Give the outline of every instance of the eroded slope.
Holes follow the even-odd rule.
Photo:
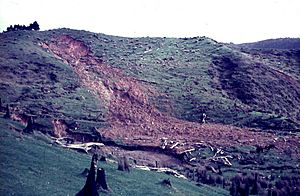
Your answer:
[[[78,75],[84,85],[97,95],[99,101],[104,101],[108,110],[107,117],[110,127],[103,129],[98,129],[102,136],[116,140],[120,140],[125,144],[133,144],[161,146],[162,137],[180,143],[174,150],[184,150],[196,144],[204,141],[214,146],[227,146],[240,144],[247,145],[261,145],[266,146],[274,144],[280,149],[283,150],[290,145],[294,145],[297,143],[292,142],[288,145],[283,145],[282,140],[274,141],[272,134],[255,132],[245,129],[229,126],[213,124],[207,124],[203,125],[199,123],[191,122],[178,119],[161,112],[149,103],[149,96],[157,96],[157,93],[153,90],[151,86],[143,84],[131,77],[124,75],[120,69],[110,67],[95,57],[89,49],[84,43],[69,36],[59,36],[42,45],[46,49],[50,50],[59,58],[70,65]]]

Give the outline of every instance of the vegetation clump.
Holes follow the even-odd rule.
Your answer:
[[[14,31],[23,30],[36,30],[36,31],[40,30],[39,23],[38,25],[37,21],[34,21],[34,22],[29,25],[30,26],[20,25],[18,24],[13,26],[11,25],[8,27],[7,28],[6,32]]]

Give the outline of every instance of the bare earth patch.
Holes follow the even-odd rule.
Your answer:
[[[105,102],[109,112],[107,116],[110,126],[109,128],[98,130],[103,137],[112,139],[117,141],[121,141],[124,145],[129,144],[133,144],[145,146],[166,147],[175,153],[180,154],[186,150],[200,143],[204,143],[209,146],[220,148],[238,145],[267,146],[274,145],[276,150],[280,153],[284,153],[286,149],[292,150],[292,155],[298,157],[300,153],[299,148],[300,142],[298,137],[291,135],[280,138],[271,133],[263,133],[258,131],[231,126],[211,123],[201,124],[177,119],[167,114],[161,112],[149,103],[149,97],[158,95],[151,86],[147,86],[134,79],[123,74],[121,70],[110,67],[95,57],[85,44],[69,36],[61,36],[46,43],[41,44],[41,46],[51,51],[56,56],[69,64],[75,70],[83,85],[90,89],[94,94],[98,96],[99,101]],[[140,154],[136,151],[136,158]],[[57,131],[59,135],[62,132]]]

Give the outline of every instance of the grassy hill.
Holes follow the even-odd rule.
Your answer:
[[[51,41],[62,35],[69,35],[85,44],[96,58],[100,61],[123,72],[123,75],[133,78],[139,82],[150,87],[155,90],[156,95],[148,95],[152,105],[160,110],[178,118],[190,121],[200,122],[202,113],[206,112],[210,122],[214,122],[259,128],[285,130],[294,130],[299,128],[299,88],[299,56],[297,51],[281,52],[270,55],[258,52],[254,54],[225,45],[205,37],[186,38],[182,39],[168,38],[126,38],[66,29],[61,29],[45,32],[28,32],[24,31],[1,33],[1,92],[1,99],[7,103],[19,103],[28,113],[35,114],[39,109],[43,116],[51,116],[76,119],[92,120],[100,116],[105,117],[108,109],[101,101],[97,102],[86,87],[81,85],[73,69],[38,45]],[[107,80],[106,75],[98,75],[101,81]],[[96,126],[105,126],[104,124]]]
[[[17,127],[21,129],[22,125],[13,121],[7,120],[0,118],[0,147],[1,155],[0,160],[1,164],[0,173],[0,195],[75,195],[84,185],[86,179],[80,175],[83,170],[89,167],[91,158],[89,155],[80,153],[62,148],[56,145],[46,137],[38,133],[34,135],[21,135],[17,132],[11,130],[12,127]],[[229,195],[224,189],[203,185],[197,186],[192,182],[183,179],[179,179],[165,174],[133,169],[130,173],[118,171],[117,164],[99,162],[98,167],[104,168],[106,172],[108,184],[113,191],[106,195],[209,195]],[[160,184],[163,180],[170,178],[173,188],[166,187]]]
[[[278,39],[270,39],[256,42],[252,43],[247,43],[239,44],[240,47],[256,49],[284,49],[288,50],[295,49],[300,49],[300,38],[280,38]]]
[[[220,43],[207,37],[180,38],[126,38],[69,29],[58,29],[43,32],[31,31],[19,31],[0,33],[0,97],[3,104],[0,108],[3,116],[6,104],[10,108],[12,124],[18,122],[19,132],[27,123],[29,118],[34,117],[33,130],[42,134],[38,138],[26,136],[17,143],[4,139],[3,147],[8,152],[27,140],[22,148],[27,145],[47,146],[46,151],[58,157],[51,161],[54,165],[75,160],[77,167],[88,164],[90,157],[61,149],[52,145],[42,143],[37,139],[42,137],[71,138],[77,143],[96,141],[106,144],[97,152],[105,155],[128,156],[141,165],[160,166],[174,168],[194,181],[217,185],[216,179],[224,179],[224,188],[228,190],[235,181],[231,179],[236,173],[243,174],[243,178],[253,178],[255,172],[259,174],[259,183],[263,186],[267,183],[273,188],[285,176],[294,176],[299,181],[299,164],[300,90],[299,50],[265,50],[244,48],[234,45]],[[129,191],[134,190],[133,184],[141,179],[138,172],[129,183],[125,179],[112,183],[122,185]],[[35,164],[32,160],[36,160],[35,154],[41,159],[40,152],[31,151],[26,154],[29,173]],[[205,185],[202,191],[188,183],[177,187],[187,187],[183,194],[192,195],[194,190],[198,192],[207,191]],[[15,132],[9,132],[7,122],[2,120],[1,125],[8,138],[19,140]],[[8,158],[16,154],[16,163],[21,160],[20,151],[12,152],[0,162],[6,165]],[[23,174],[21,181],[13,180],[8,185],[22,184],[27,175]],[[115,175],[114,166],[107,165],[109,175]],[[14,167],[3,175],[16,175]],[[35,176],[26,186],[32,186],[37,179]],[[206,123],[202,124],[203,113],[207,114]],[[121,194],[119,186],[115,186],[116,194]],[[46,176],[56,181],[58,176]],[[267,191],[268,185],[261,191],[262,195]],[[152,182],[162,178],[154,176]],[[67,179],[72,178],[73,173],[69,173]],[[154,191],[147,185],[145,190]],[[66,152],[65,156],[56,155]],[[54,169],[52,173],[59,173]],[[84,179],[79,182],[83,185]],[[78,157],[83,157],[81,162]]]

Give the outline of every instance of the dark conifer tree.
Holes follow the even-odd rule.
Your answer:
[[[40,30],[39,23],[38,25],[37,21],[34,21],[34,22],[29,25],[30,26],[20,25],[19,24],[12,26],[11,24],[8,28],[7,26],[7,30],[6,32],[12,31],[23,30]]]
[[[38,25],[37,21],[35,21],[31,24],[31,28],[34,30],[40,30],[39,23]]]

